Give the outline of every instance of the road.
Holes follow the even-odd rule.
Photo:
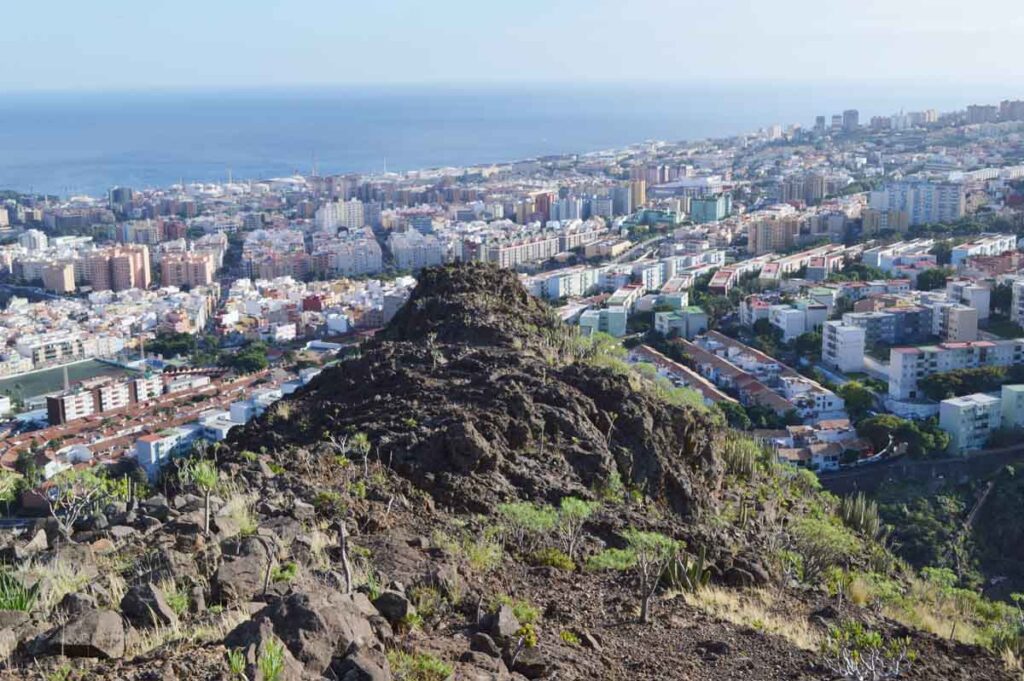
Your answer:
[[[609,262],[614,263],[619,263],[639,259],[636,254],[643,249],[654,243],[662,241],[669,237],[665,235],[658,235],[637,244],[633,246],[628,250],[618,256],[613,257]]]

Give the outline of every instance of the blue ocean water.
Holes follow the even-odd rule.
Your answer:
[[[256,179],[309,171],[315,158],[321,174],[409,169],[514,160],[543,154],[592,151],[651,139],[688,140],[739,133],[776,123],[812,125],[815,117],[858,107],[863,123],[871,115],[925,108],[951,110],[976,101],[994,102],[1014,95],[990,86],[956,87],[915,82],[895,84],[783,84],[665,85],[643,84],[426,87],[374,87],[217,92],[9,93],[0,97],[0,188],[60,194],[103,194],[110,186],[157,187],[180,181],[223,181],[230,171],[235,179]]]

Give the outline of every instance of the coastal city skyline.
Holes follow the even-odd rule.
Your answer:
[[[54,0],[5,6],[0,41],[0,681],[711,681],[1024,680],[1024,85],[1024,12],[1007,0],[716,0],[339,1],[335,0]]]

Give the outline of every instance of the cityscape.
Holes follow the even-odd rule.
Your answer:
[[[0,216],[4,278],[2,408],[8,417],[2,462],[13,469],[30,457],[49,477],[77,463],[135,457],[150,473],[201,438],[217,443],[281,396],[308,382],[332,353],[385,326],[409,296],[419,269],[457,262],[485,262],[517,271],[525,287],[584,335],[607,334],[631,347],[631,357],[725,410],[731,425],[753,428],[787,463],[821,472],[869,463],[890,452],[857,430],[866,414],[890,414],[944,433],[939,454],[961,455],[986,448],[1024,426],[1020,381],[988,392],[935,399],[933,374],[992,369],[1024,378],[1024,279],[1018,246],[1024,196],[1024,101],[1008,100],[952,112],[906,112],[861,122],[857,109],[815,117],[813,127],[777,124],[732,138],[688,143],[653,142],[605,152],[528,159],[514,163],[362,176],[298,175],[264,180],[145,189],[113,187],[106,197],[57,197],[7,193]],[[185,417],[166,403],[172,397],[196,405]],[[67,367],[88,367],[89,377],[65,380]],[[232,359],[252,349],[255,361],[233,367]]]
[[[1024,160],[1020,9],[1002,0],[756,3],[743,0],[516,3],[297,0],[56,3],[6,6],[0,65],[0,681],[1022,681],[1024,677]]]

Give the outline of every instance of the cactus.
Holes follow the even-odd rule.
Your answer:
[[[876,503],[860,492],[855,495],[844,497],[841,501],[839,507],[839,515],[846,526],[870,538],[874,538],[880,535],[882,527]]]
[[[683,556],[679,557],[669,565],[666,571],[665,578],[670,587],[690,592],[694,592],[706,586],[710,580],[711,572],[706,563],[706,550],[703,546],[698,555],[692,558]]]

